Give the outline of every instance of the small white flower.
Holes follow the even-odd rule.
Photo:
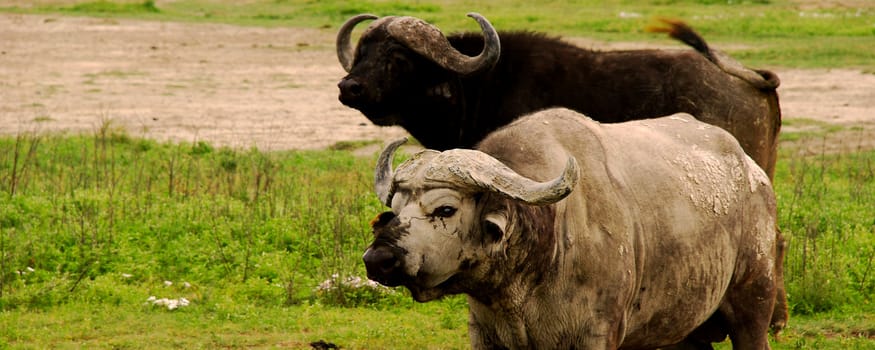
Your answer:
[[[385,287],[375,281],[368,279],[367,281],[367,285],[370,287],[375,289],[378,288]]]
[[[354,288],[358,288],[362,287],[363,283],[361,278],[357,276],[352,276],[347,278],[347,285],[352,287]]]
[[[35,271],[32,267],[28,267],[26,268],[28,272],[33,272]]]
[[[183,287],[186,288],[191,288],[191,284],[188,282],[183,282]]]
[[[627,18],[639,18],[643,16],[639,13],[633,12],[629,12],[621,11],[618,15],[618,17],[626,19]]]
[[[163,281],[165,287],[168,287],[172,285],[173,283],[173,282],[165,280],[164,283]]]
[[[333,281],[329,279],[329,280],[322,281],[317,288],[317,289],[322,291],[329,290],[333,287]]]
[[[174,310],[181,307],[187,306],[191,303],[188,299],[181,297],[177,299],[171,299],[165,298],[157,299],[153,296],[150,296],[146,303],[150,302],[154,305],[159,306],[165,306],[169,310]]]
[[[131,278],[132,276],[132,274],[124,273],[123,273],[120,275],[124,278]]]

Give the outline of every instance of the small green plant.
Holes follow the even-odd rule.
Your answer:
[[[350,151],[371,145],[378,144],[380,141],[372,140],[367,141],[364,140],[360,141],[340,141],[328,147],[332,150],[345,151]]]
[[[64,12],[99,13],[120,14],[152,13],[157,13],[161,12],[159,8],[156,5],[154,0],[147,0],[140,3],[121,3],[101,0],[90,2],[81,3],[68,7],[62,7],[58,9]]]

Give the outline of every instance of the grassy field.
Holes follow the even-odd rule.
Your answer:
[[[365,274],[359,257],[370,239],[367,221],[382,209],[370,189],[374,157],[357,157],[344,150],[268,152],[214,148],[207,144],[167,144],[132,138],[108,125],[92,136],[30,135],[0,138],[0,184],[0,343],[16,348],[71,347],[127,348],[306,347],[307,342],[325,339],[349,348],[463,348],[467,345],[465,301],[458,297],[425,305],[413,303],[403,289],[393,291],[349,280]],[[872,205],[875,201],[875,151],[791,157],[792,148],[783,149],[775,185],[780,204],[779,218],[790,243],[786,276],[793,318],[778,348],[875,348],[875,243]],[[150,296],[190,302],[173,310],[149,300]],[[829,138],[829,134],[802,136],[808,144]],[[792,133],[785,138],[800,141]]]
[[[742,0],[607,0],[549,1],[536,4],[525,0],[478,1],[453,0],[439,1],[345,1],[257,0],[241,2],[200,0],[181,0],[168,2],[142,1],[89,1],[55,0],[21,1],[14,0],[5,5],[0,1],[0,11],[28,13],[54,13],[79,15],[142,18],[155,20],[202,21],[263,26],[298,26],[320,28],[333,32],[350,16],[364,12],[380,15],[410,15],[426,19],[446,31],[477,30],[476,24],[463,14],[472,11],[483,13],[499,30],[521,29],[541,31],[558,35],[589,37],[608,40],[644,41],[669,40],[643,32],[660,17],[680,18],[687,21],[717,47],[724,47],[736,57],[751,65],[766,67],[856,67],[875,72],[875,1]]]
[[[413,303],[403,289],[388,290],[359,282],[364,273],[360,258],[371,237],[367,222],[383,209],[371,192],[374,157],[357,157],[342,147],[333,150],[269,152],[218,148],[206,143],[172,144],[134,138],[108,123],[91,135],[24,134],[0,138],[0,348],[44,349],[49,348],[159,349],[172,348],[309,348],[308,343],[322,339],[349,349],[468,348],[466,305],[461,296],[426,304]],[[242,2],[195,0],[164,2],[45,1],[0,2],[0,11],[139,18],[155,20],[203,21],[262,26],[307,26],[332,31],[349,16],[360,12],[421,16],[449,31],[475,29],[464,12],[478,10],[503,29],[528,29],[609,40],[658,40],[642,31],[657,16],[685,18],[712,42],[722,44],[746,63],[767,67],[858,67],[875,72],[875,2],[858,1],[851,7],[828,1],[815,9],[790,1],[655,0],[651,1],[572,1],[538,4],[508,0],[480,4],[464,1],[250,1]],[[779,219],[790,244],[785,267],[792,316],[790,325],[774,349],[875,349],[875,151],[798,153],[802,146],[829,143],[853,130],[830,128],[815,132],[785,133],[775,183],[779,204]],[[176,309],[156,303],[162,299],[176,301]]]

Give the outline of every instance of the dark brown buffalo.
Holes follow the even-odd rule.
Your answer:
[[[659,117],[679,112],[691,113],[698,119],[727,130],[737,138],[744,150],[773,178],[781,117],[777,93],[778,79],[772,72],[749,70],[709,46],[692,29],[680,22],[668,22],[670,35],[693,46],[697,51],[665,50],[596,51],[584,49],[544,34],[527,32],[497,32],[484,17],[469,13],[480,24],[483,34],[463,33],[446,37],[435,27],[417,18],[362,15],[353,17],[340,28],[337,40],[338,59],[349,74],[338,83],[341,102],[360,111],[376,125],[400,125],[427,148],[442,150],[460,147],[472,147],[490,132],[527,113],[551,107],[570,108],[601,122],[618,122]],[[377,18],[364,32],[355,48],[350,43],[351,31],[358,22]]]
[[[482,16],[472,13],[483,33],[463,33],[445,36],[435,27],[417,18],[359,15],[351,18],[340,29],[337,38],[337,55],[347,74],[338,84],[341,102],[360,111],[377,126],[400,125],[425,147],[440,150],[472,147],[489,133],[530,112],[557,106],[573,109],[601,122],[609,123],[660,117],[680,112],[686,112],[707,123],[721,127],[735,136],[747,154],[773,179],[781,117],[776,89],[780,81],[773,72],[747,69],[721,52],[711,49],[698,34],[681,22],[667,21],[669,28],[657,29],[693,47],[696,51],[664,50],[594,51],[581,48],[547,35],[529,32],[499,32]],[[787,315],[782,276],[783,240],[779,235],[778,267],[779,291],[772,326],[778,332],[786,323]],[[352,30],[359,22],[376,19],[364,32],[354,48],[350,41]],[[721,328],[721,320],[715,319],[697,337],[711,340],[720,339],[725,333],[710,334],[709,330]]]

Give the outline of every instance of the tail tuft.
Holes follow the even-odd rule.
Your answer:
[[[651,25],[646,27],[646,31],[654,33],[666,33],[671,37],[684,43],[694,49],[707,59],[719,67],[725,72],[746,81],[761,90],[774,90],[780,85],[780,81],[775,73],[765,70],[753,70],[745,67],[727,55],[717,50],[712,50],[701,36],[697,33],[688,25],[682,21],[673,19],[662,18],[658,20],[667,26],[663,26]]]
[[[645,28],[646,32],[659,33],[667,33],[669,36],[686,44],[702,54],[708,59],[713,61],[711,50],[703,38],[684,22],[679,20],[664,18],[660,18],[659,21],[668,26],[663,26],[651,25]]]

